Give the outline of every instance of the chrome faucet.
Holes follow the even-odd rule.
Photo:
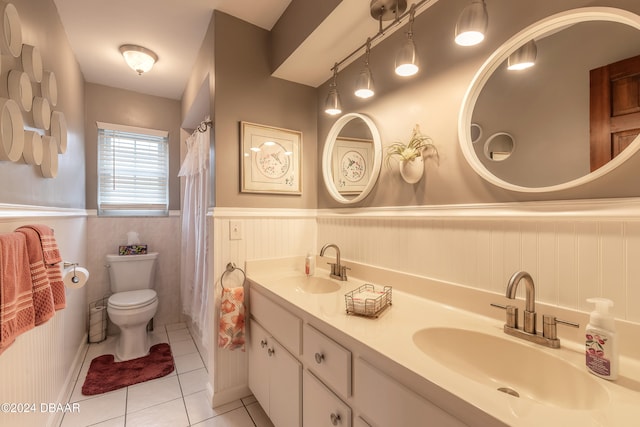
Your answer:
[[[324,252],[329,248],[334,248],[336,252],[336,263],[328,263],[331,267],[330,277],[343,281],[347,281],[347,272],[346,274],[347,267],[341,265],[340,254],[340,250],[336,244],[326,244],[321,248],[320,255],[321,257],[324,256]]]
[[[506,306],[495,304],[490,304],[495,307],[505,309],[507,314],[506,324],[504,326],[504,332],[510,335],[552,348],[560,348],[560,340],[557,338],[556,327],[558,323],[574,327],[579,327],[578,324],[558,319],[554,316],[548,315],[543,315],[543,334],[538,334],[536,330],[535,291],[535,287],[534,282],[530,274],[524,271],[518,271],[512,275],[508,282],[506,293],[506,297],[510,299],[515,299],[517,288],[520,282],[524,279],[526,288],[525,298],[524,329],[518,328],[518,307],[511,305]]]

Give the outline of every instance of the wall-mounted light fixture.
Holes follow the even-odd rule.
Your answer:
[[[370,38],[367,39],[365,58],[365,64],[359,75],[358,79],[356,83],[356,88],[354,94],[359,97],[365,99],[370,97],[375,94],[372,74],[369,66],[370,48]]]
[[[336,115],[341,113],[342,111],[340,96],[337,90],[337,85],[338,63],[336,63],[333,68],[333,79],[330,84],[330,88],[325,103],[325,113],[332,115]]]
[[[415,14],[415,3],[411,7],[409,14],[409,25],[407,33],[407,39],[398,52],[396,56],[395,69],[396,74],[404,77],[413,75],[417,73],[419,69],[416,59],[416,50],[413,38],[413,25]]]
[[[135,71],[140,75],[151,70],[153,66],[158,59],[158,56],[152,51],[141,46],[128,44],[126,45],[122,45],[119,49],[124,58],[126,63]]]
[[[478,44],[484,40],[485,34],[488,24],[488,16],[486,6],[484,0],[472,0],[472,3],[467,6],[462,12],[459,17],[455,29],[455,41],[458,45],[465,46],[472,46]]]
[[[396,74],[404,76],[414,75],[418,69],[412,27],[416,11],[421,7],[438,0],[421,0],[411,5],[410,11],[406,12],[407,0],[370,0],[370,12],[372,17],[379,21],[379,29],[376,34],[368,38],[367,41],[334,65],[331,69],[333,73],[333,78],[325,104],[325,113],[335,115],[341,113],[340,99],[336,81],[338,67],[365,48],[365,66],[359,74],[356,86],[355,95],[362,98],[368,98],[374,95],[373,80],[369,64],[369,56],[372,43],[386,33],[390,28],[400,25],[405,18],[409,17],[409,28],[407,34],[407,39],[396,56]],[[393,21],[383,28],[383,21]]]
[[[507,66],[508,70],[523,70],[532,67],[535,63],[537,55],[537,48],[536,44],[534,40],[530,40],[530,41],[523,45],[514,52],[508,57],[508,62]]]

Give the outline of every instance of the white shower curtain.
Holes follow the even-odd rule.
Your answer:
[[[188,151],[178,175],[186,178],[183,204],[182,208],[181,265],[181,290],[182,312],[189,316],[199,332],[203,342],[207,342],[208,321],[207,311],[209,296],[209,292],[207,284],[207,261],[208,239],[207,226],[209,162],[210,132],[208,126],[205,132],[196,130],[186,141]]]

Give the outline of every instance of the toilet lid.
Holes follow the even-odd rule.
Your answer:
[[[157,293],[151,289],[146,289],[142,290],[130,291],[114,293],[108,300],[108,304],[113,307],[124,308],[132,308],[147,305],[154,302],[157,298]]]

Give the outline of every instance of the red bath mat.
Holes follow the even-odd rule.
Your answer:
[[[116,362],[111,354],[99,356],[93,359],[82,388],[82,395],[95,395],[165,376],[174,370],[174,362],[169,344],[161,343],[151,347],[149,355],[142,357],[122,362]]]

